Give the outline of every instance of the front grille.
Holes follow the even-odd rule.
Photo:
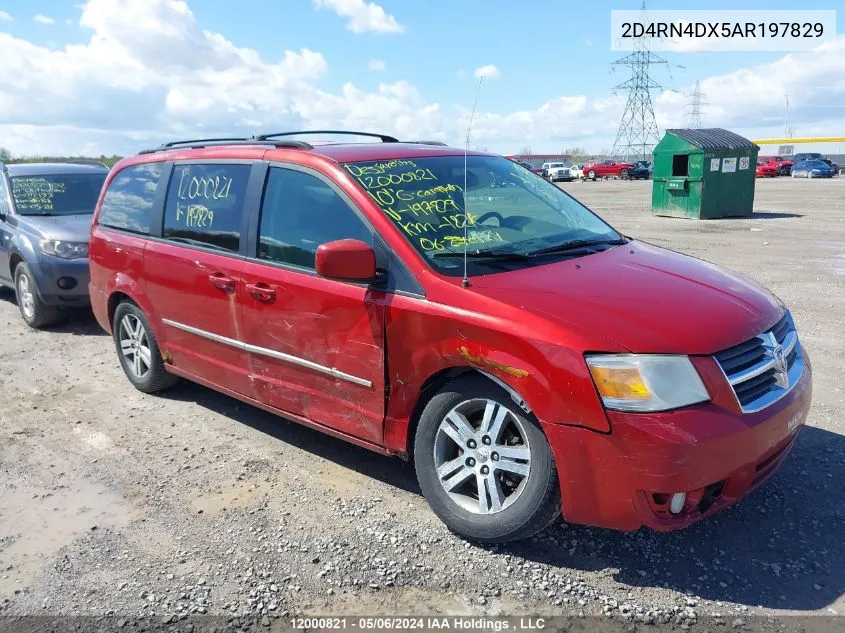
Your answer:
[[[782,319],[771,329],[749,340],[715,354],[715,358],[732,387],[743,412],[748,413],[758,411],[772,404],[785,395],[797,382],[803,372],[804,364],[793,320],[790,314],[786,313]]]

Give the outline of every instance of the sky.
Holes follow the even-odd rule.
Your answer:
[[[471,136],[472,147],[510,155],[529,147],[536,153],[556,153],[576,146],[595,153],[612,148],[626,96],[612,89],[629,77],[610,63],[626,54],[610,50],[610,9],[639,9],[640,0],[619,0],[613,3],[555,2],[516,2],[512,0],[239,0],[0,0],[0,145],[16,155],[127,154],[173,139],[321,128],[361,130],[396,135],[403,139],[432,139],[463,146],[479,74],[484,76]],[[789,97],[789,123],[795,136],[845,136],[845,10],[839,12],[836,39],[808,52],[660,53],[671,64],[654,70],[654,78],[665,87],[652,95],[659,129],[687,125],[689,93],[697,80],[701,81],[703,126],[727,128],[754,139],[784,136],[785,94]],[[648,9],[795,9],[794,0],[717,0],[676,2],[648,0]],[[835,9],[841,0],[807,0],[802,8]]]

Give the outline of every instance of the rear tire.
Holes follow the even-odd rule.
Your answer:
[[[623,179],[628,179],[629,175],[629,173],[627,169],[622,169],[620,172],[620,178]]]
[[[59,320],[60,312],[57,307],[46,305],[40,298],[35,280],[26,263],[22,262],[15,267],[15,293],[21,316],[26,324],[33,329],[39,329],[52,324]]]
[[[152,393],[172,387],[180,379],[166,371],[157,341],[143,312],[133,303],[125,301],[119,304],[115,312],[112,325],[113,336],[120,363],[127,377],[135,388],[145,393]]]
[[[595,171],[591,170],[588,173],[588,178],[594,181],[596,180],[596,175]]]
[[[507,392],[481,376],[457,378],[448,384],[428,402],[421,414],[414,441],[414,461],[419,484],[431,508],[450,530],[472,540],[489,543],[504,542],[527,538],[543,530],[560,516],[561,506],[558,478],[550,446],[537,421],[518,407]]]

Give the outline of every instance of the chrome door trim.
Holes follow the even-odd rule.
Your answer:
[[[348,382],[369,388],[374,385],[371,381],[348,374],[332,367],[328,367],[305,359],[266,348],[256,346],[164,318],[161,321],[166,325],[226,345],[245,351],[258,354],[310,369]]]

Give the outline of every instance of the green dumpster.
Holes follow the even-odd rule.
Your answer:
[[[669,129],[654,150],[652,209],[654,215],[701,219],[746,216],[753,214],[755,171],[759,147],[749,140],[725,129],[712,128],[708,129]]]

